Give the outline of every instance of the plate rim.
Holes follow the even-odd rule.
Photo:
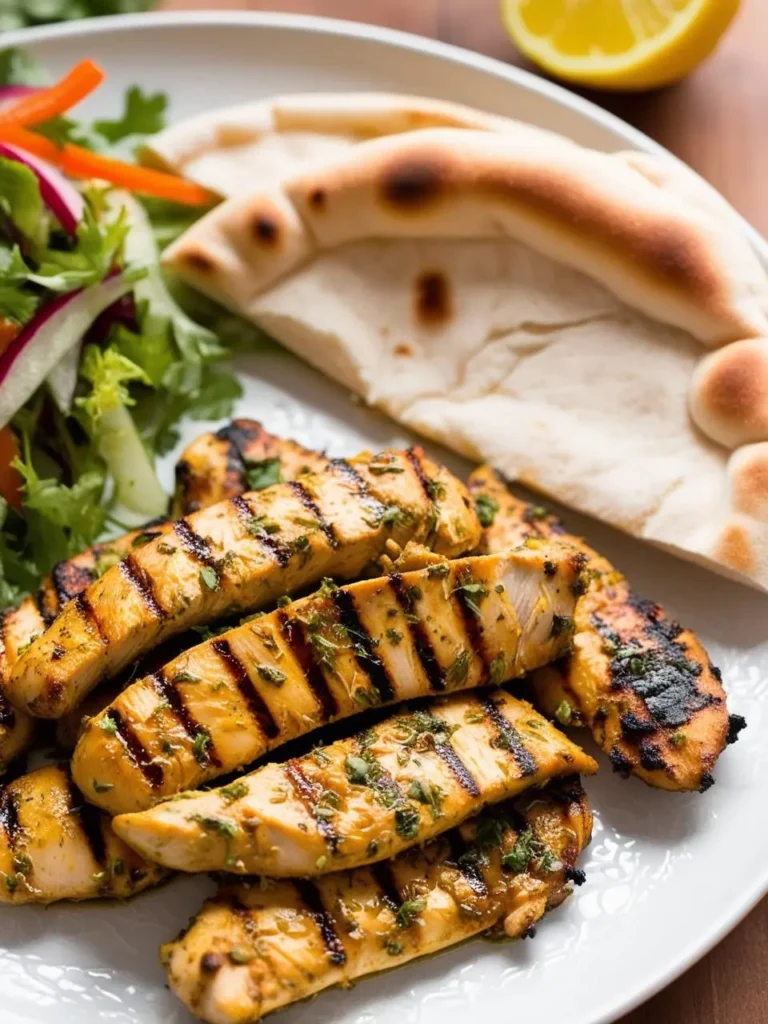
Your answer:
[[[631,147],[675,162],[706,182],[703,176],[643,132],[589,100],[531,71],[453,44],[408,32],[350,20],[311,15],[263,11],[175,11],[103,16],[90,19],[9,31],[0,38],[0,48],[21,47],[64,37],[83,37],[173,26],[198,27],[209,25],[286,30],[302,34],[311,33],[344,39],[364,39],[417,54],[427,54],[447,62],[479,70],[546,98],[591,120],[622,138]],[[702,941],[701,936],[693,936],[665,970],[655,975],[652,981],[642,983],[610,1007],[606,1006],[589,1024],[610,1024],[652,998],[692,967],[720,943],[768,893],[768,865],[729,910],[721,915]],[[768,242],[739,211],[732,208],[761,260],[768,268]]]

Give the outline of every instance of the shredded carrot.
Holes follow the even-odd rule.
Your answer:
[[[60,163],[61,150],[51,141],[43,136],[12,124],[7,124],[0,122],[0,142],[6,142],[25,150],[30,153],[52,163]]]
[[[60,154],[57,162],[65,173],[78,178],[100,178],[127,190],[193,206],[205,205],[211,202],[212,195],[201,186],[174,175],[105,157],[71,144],[66,144]],[[0,126],[0,139],[4,132]]]
[[[5,426],[0,431],[0,496],[5,499],[12,508],[21,513],[22,509],[22,480],[18,471],[12,464],[14,460],[20,454],[16,438],[10,426]]]
[[[22,126],[26,126],[38,124],[65,113],[91,93],[105,78],[104,72],[92,60],[84,60],[79,63],[55,85],[35,92],[0,110],[0,123],[12,123]]]

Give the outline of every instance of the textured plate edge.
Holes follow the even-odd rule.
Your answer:
[[[628,147],[655,155],[682,166],[702,179],[706,180],[668,150],[639,130],[590,101],[534,73],[455,45],[405,32],[357,22],[309,15],[235,11],[209,12],[191,11],[109,16],[4,33],[0,42],[2,48],[32,45],[65,37],[78,37],[175,26],[193,27],[209,25],[275,29],[330,36],[342,39],[362,39],[418,54],[422,53],[495,76],[580,114],[623,139]],[[597,1017],[581,1018],[571,1024],[610,1024],[641,1005],[668,986],[717,946],[750,912],[768,892],[768,866],[767,862],[762,877],[757,879],[731,912],[722,914],[703,940],[695,936],[669,967],[651,982],[642,984],[618,1004],[606,1005]],[[734,208],[735,213],[762,262],[768,267],[768,241]]]

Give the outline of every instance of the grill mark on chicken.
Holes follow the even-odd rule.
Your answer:
[[[207,738],[207,742],[199,753],[196,751],[195,756],[202,764],[220,767],[221,763],[214,747],[209,733],[206,729],[199,725],[185,704],[180,693],[172,681],[167,679],[161,670],[150,675],[153,684],[160,697],[167,702],[171,711],[177,719],[190,739],[194,741],[201,735]]]
[[[16,718],[14,710],[4,693],[0,689],[0,727],[12,728],[16,722]]]
[[[336,849],[339,841],[339,837],[334,827],[329,820],[316,814],[315,788],[305,775],[298,760],[292,759],[283,765],[283,770],[297,798],[315,822],[320,833],[332,851]]]
[[[263,734],[269,739],[274,739],[280,734],[280,730],[263,698],[253,683],[240,659],[232,652],[230,643],[224,639],[212,641],[212,647],[228,669],[255,720]]]
[[[356,608],[353,596],[347,591],[337,588],[330,597],[337,610],[340,620],[353,644],[357,661],[363,671],[365,671],[377,692],[382,703],[393,701],[396,693],[394,685],[384,664],[375,651],[374,642],[361,621]]]
[[[0,794],[0,825],[5,831],[9,848],[14,850],[21,831],[15,796],[7,787]]]
[[[152,789],[157,788],[163,784],[164,773],[161,765],[153,761],[148,752],[129,724],[123,717],[119,710],[112,708],[107,712],[107,718],[113,722],[115,729],[115,734],[121,743],[133,765],[142,773]]]
[[[237,477],[241,481],[244,490],[247,473],[247,446],[251,436],[233,421],[216,432],[215,437],[227,444],[226,465],[226,472]]]
[[[146,607],[155,618],[162,619],[166,617],[166,612],[159,604],[155,595],[151,578],[145,570],[137,565],[132,555],[128,555],[124,560],[119,563],[121,572],[124,577],[141,597]]]
[[[189,499],[195,477],[193,469],[189,461],[185,459],[181,459],[176,463],[175,470],[174,502],[180,502],[182,495],[184,499],[182,510],[185,515],[199,510],[200,506],[199,501]]]
[[[317,925],[331,963],[335,966],[343,966],[347,960],[345,948],[336,930],[334,919],[328,910],[324,906],[319,892],[315,884],[306,878],[294,882],[297,891],[302,902]]]
[[[63,560],[55,565],[51,572],[51,576],[58,601],[59,609],[70,600],[76,597],[90,585],[96,577],[92,569],[76,565],[70,560]]]
[[[458,608],[469,644],[481,667],[481,675],[478,685],[482,685],[488,683],[490,679],[490,668],[486,650],[482,624],[480,619],[470,606],[470,599],[464,590],[459,586],[451,593],[451,598]]]
[[[495,745],[509,751],[520,769],[523,778],[535,774],[538,766],[533,756],[525,746],[520,735],[490,698],[484,697],[478,697],[477,702],[498,731],[498,735]]]
[[[324,720],[328,721],[338,713],[338,705],[328,685],[323,672],[315,659],[313,646],[307,641],[303,626],[299,620],[291,617],[281,610],[277,615],[282,636],[293,655],[302,673],[307,684],[316,700]]]
[[[327,521],[318,505],[306,487],[300,481],[288,481],[288,486],[298,498],[304,507],[318,523],[318,526],[326,538],[330,546],[335,549],[340,546],[332,524]]]
[[[285,566],[290,559],[291,553],[286,547],[264,530],[260,530],[254,534],[262,545],[274,558],[280,566]],[[240,520],[250,532],[249,528],[255,517],[253,510],[245,498],[240,495],[230,498],[230,503],[235,510]]]
[[[87,802],[79,790],[68,775],[67,788],[67,796],[69,807],[69,813],[74,820],[78,822],[85,841],[94,859],[99,866],[103,866],[106,859],[106,847],[101,826],[102,820],[102,812],[95,806]]]
[[[393,574],[388,577],[388,582],[399,605],[406,616],[410,633],[415,650],[422,668],[431,688],[438,692],[444,690],[446,686],[445,675],[437,660],[433,647],[426,631],[421,621],[412,621],[409,616],[413,616],[413,602],[400,574]]]
[[[352,465],[345,459],[337,458],[330,461],[329,468],[343,478],[354,487],[356,493],[360,499],[372,512],[377,519],[383,518],[385,507],[371,492],[367,483]]]
[[[434,749],[448,767],[462,788],[472,796],[480,797],[480,790],[473,776],[461,759],[455,749],[448,741],[441,743],[436,743]]]
[[[405,454],[413,469],[425,494],[430,501],[434,501],[433,488],[430,480],[425,473],[419,457],[418,450],[412,447],[407,449]]]
[[[490,894],[476,859],[464,857],[470,848],[461,834],[460,827],[450,830],[446,837],[449,847],[451,860],[462,875],[476,896],[484,899]]]
[[[397,913],[403,902],[401,894],[395,880],[390,861],[382,861],[371,865],[371,871],[375,881],[382,893],[381,900],[392,912]]]
[[[187,554],[204,564],[216,569],[216,564],[209,545],[205,539],[195,532],[186,519],[182,518],[173,522],[173,529]]]
[[[47,605],[45,593],[41,586],[35,593],[34,598],[35,605],[46,628],[51,625],[56,615],[51,612]]]
[[[80,592],[73,598],[73,604],[87,631],[98,636],[100,641],[104,646],[108,646],[109,642],[105,635],[101,624],[89,600],[84,592]]]

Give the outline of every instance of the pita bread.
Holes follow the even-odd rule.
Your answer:
[[[478,461],[489,461],[507,475],[642,538],[768,590],[768,279],[729,207],[690,173],[638,155],[597,153],[551,135],[507,128],[503,133],[431,128],[360,143],[338,157],[257,195],[231,199],[202,219],[168,250],[165,261],[190,282],[258,324],[300,355],[403,423]],[[255,220],[267,209],[275,214],[268,245],[252,229]]]
[[[492,131],[517,130],[544,134],[540,129],[464,106],[422,97],[382,93],[328,93],[278,96],[211,111],[173,125],[150,139],[141,155],[144,162],[182,175],[225,197],[264,188],[282,181],[315,163],[341,155],[361,141],[429,127],[453,127]]]

